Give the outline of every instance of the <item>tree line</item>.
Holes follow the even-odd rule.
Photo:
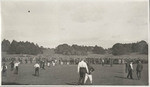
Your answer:
[[[42,51],[43,47],[39,47],[38,45],[31,42],[26,41],[26,42],[21,41],[19,42],[18,42],[14,40],[10,43],[10,41],[9,40],[5,40],[5,38],[2,42],[2,52],[7,52],[9,54],[27,54],[36,55],[44,52]]]
[[[147,42],[143,41],[140,41],[140,42],[124,44],[120,43],[117,43],[112,46],[112,48],[104,49],[103,47],[95,45],[96,46],[81,46],[74,44],[73,45],[63,44],[58,45],[55,49],[54,47],[54,51],[56,54],[71,55],[80,55],[97,54],[106,54],[121,55],[133,53],[146,54],[148,54],[148,46]],[[21,41],[19,42],[18,42],[14,40],[10,43],[10,42],[11,41],[3,39],[5,40],[2,41],[2,51],[5,52],[9,53],[10,54],[30,54],[34,55],[38,54],[43,53],[43,50],[47,48],[41,47],[43,46],[39,47],[38,45],[31,42],[26,41],[26,42]]]
[[[104,54],[105,52],[104,48],[101,47],[96,45],[97,46],[80,46],[75,44],[71,46],[67,44],[62,44],[58,46],[57,46],[54,51],[56,51],[54,52],[58,54],[69,55],[87,55],[89,53],[100,54]]]
[[[139,41],[141,42],[134,43],[130,43],[126,44],[118,43],[114,44],[112,48],[110,48],[111,51],[113,55],[120,55],[132,53],[146,54],[148,54],[148,46],[147,42],[143,41]]]

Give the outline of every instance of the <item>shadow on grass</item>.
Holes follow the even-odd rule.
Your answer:
[[[113,77],[124,79],[129,79],[127,77],[115,76]]]
[[[78,83],[76,82],[72,82],[68,83],[65,84],[69,85],[78,85]]]
[[[116,72],[119,73],[124,73],[122,72]]]
[[[32,76],[39,77],[39,75],[32,74]]]
[[[22,84],[11,82],[2,82],[2,85],[30,85],[28,84]]]

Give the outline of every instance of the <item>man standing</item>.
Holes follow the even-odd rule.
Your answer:
[[[55,66],[55,62],[56,61],[52,60],[52,65]]]
[[[136,68],[136,72],[138,80],[142,79],[141,78],[141,73],[143,69],[143,65],[142,65],[141,61],[139,61]]]
[[[42,64],[42,69],[46,70],[45,69],[45,61],[43,59]]]
[[[18,74],[18,67],[20,63],[19,61],[15,63],[14,66],[15,70],[15,74]]]
[[[86,63],[84,59],[82,59],[82,61],[78,63],[78,68],[77,69],[80,77],[79,78],[79,85],[83,85],[84,84],[85,74],[88,73],[89,73],[89,71]]]
[[[28,62],[27,57],[25,60],[26,65]]]
[[[131,77],[129,78],[132,79],[133,79],[132,75],[133,67],[133,62],[130,62],[129,66],[128,67],[128,73],[127,78]]]
[[[10,63],[11,68],[11,72],[14,68],[14,63],[13,59]]]
[[[37,62],[34,66],[35,68],[35,76],[39,76],[39,72],[40,66]]]
[[[113,59],[110,59],[110,65],[112,68],[113,63]]]
[[[104,62],[105,62],[103,58],[102,60],[102,66],[104,66]]]
[[[50,67],[50,61],[48,59],[47,66]]]
[[[4,76],[5,75],[6,76],[7,75],[6,70],[7,72],[7,66],[4,62],[2,68],[2,75]]]
[[[33,60],[33,59],[31,56],[30,61],[31,64]]]

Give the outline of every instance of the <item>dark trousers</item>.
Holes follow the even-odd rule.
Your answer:
[[[15,74],[18,74],[18,66],[16,66],[15,69]]]
[[[2,70],[2,76],[6,76],[7,75],[7,71],[6,73],[7,70]]]
[[[125,67],[125,71],[127,74],[128,71],[128,67],[126,65]]]
[[[102,62],[102,66],[104,66],[104,62]]]
[[[39,76],[39,67],[38,67],[36,68],[35,69],[35,76]]]
[[[126,62],[125,64],[125,71],[127,74],[128,70],[128,66]]]
[[[45,69],[45,63],[43,63],[42,66],[43,69]]]
[[[79,75],[80,73],[79,81],[79,85],[83,85],[84,83],[85,76],[86,72],[86,68],[80,68]]]
[[[11,65],[11,71],[13,71],[14,67],[15,66]]]
[[[137,78],[140,79],[141,79],[141,71],[137,71],[136,74],[137,74]]]
[[[132,74],[132,69],[128,71],[127,79],[128,78],[130,77],[132,79],[133,79]]]

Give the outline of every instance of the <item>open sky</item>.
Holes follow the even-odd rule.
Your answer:
[[[70,45],[74,44],[83,45],[88,45],[92,46],[97,45],[106,48],[112,47],[116,43],[130,43],[139,41],[143,40],[148,41],[148,0],[141,1],[141,0],[103,0],[46,0],[34,0],[30,1],[30,0],[25,1],[25,0],[21,1],[17,0],[3,0],[1,4],[2,16],[2,41],[4,38],[13,41],[11,40],[24,41],[28,41],[36,43],[41,46],[48,47],[52,48],[57,46],[60,44],[66,43]]]

